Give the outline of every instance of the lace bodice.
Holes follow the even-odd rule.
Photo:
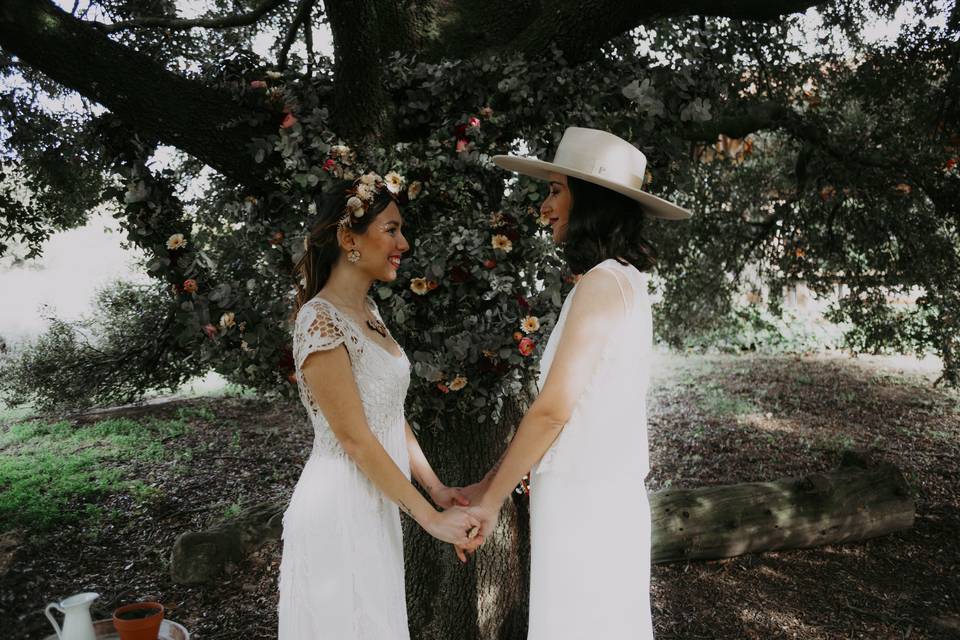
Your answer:
[[[296,318],[293,339],[293,350],[300,398],[308,412],[315,434],[313,455],[343,457],[345,453],[302,376],[302,367],[308,355],[317,351],[332,349],[342,344],[346,346],[357,387],[359,391],[368,425],[383,444],[392,430],[404,428],[404,402],[410,380],[410,364],[404,352],[396,356],[369,338],[353,319],[340,311],[326,299],[316,296],[301,307]],[[366,299],[373,314],[380,320],[380,315],[372,298]]]

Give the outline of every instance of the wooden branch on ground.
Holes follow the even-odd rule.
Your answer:
[[[652,562],[657,563],[725,558],[755,552],[812,547],[830,544],[858,541],[910,528],[914,520],[914,505],[909,488],[900,471],[891,463],[873,464],[862,455],[847,452],[839,469],[829,473],[765,483],[738,484],[687,490],[668,489],[650,495],[653,531]],[[215,581],[228,564],[236,564],[265,543],[280,538],[285,503],[260,503],[205,531],[184,533],[177,539],[172,553],[171,577],[180,584],[196,584]]]
[[[862,540],[907,529],[913,525],[915,510],[909,487],[899,470],[891,463],[872,464],[861,455],[847,452],[839,469],[832,472],[763,483],[751,483],[684,490],[667,489],[651,495],[653,530],[653,563],[725,558],[754,552],[804,548]]]

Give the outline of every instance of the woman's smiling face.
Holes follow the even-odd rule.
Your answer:
[[[550,191],[540,208],[541,215],[547,218],[552,229],[552,237],[555,244],[561,244],[566,236],[572,200],[567,181],[566,175],[551,172],[548,177]]]

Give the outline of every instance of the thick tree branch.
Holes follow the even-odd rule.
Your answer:
[[[270,134],[276,130],[274,125],[250,125],[250,119],[262,115],[243,108],[224,92],[169,72],[153,59],[115,42],[94,26],[74,18],[50,3],[33,0],[5,0],[0,6],[0,47],[61,84],[106,107],[134,129],[187,152],[232,179],[257,189],[266,189],[263,167],[255,165],[246,149],[251,138]]]
[[[315,0],[300,0],[296,13],[287,31],[278,56],[278,69],[285,70],[287,66],[287,59],[290,49],[296,40],[301,25],[307,25],[309,29],[310,19]]]
[[[336,128],[345,138],[357,141],[379,138],[386,133],[389,137],[387,112],[388,98],[383,80],[383,61],[379,35],[382,27],[379,20],[375,0],[327,0],[325,7],[333,37],[335,54],[333,115]]]
[[[156,27],[162,27],[168,29],[189,29],[194,27],[220,29],[252,25],[277,8],[285,4],[288,0],[266,0],[248,13],[232,15],[214,18],[183,19],[168,17],[148,17],[118,22],[110,25],[97,24],[98,26],[108,33],[129,29]]]
[[[438,22],[441,31],[427,52],[430,56],[472,57],[486,50],[520,51],[530,56],[541,56],[555,44],[570,62],[577,63],[590,58],[609,40],[651,20],[682,16],[724,17],[748,20],[769,21],[827,3],[831,0],[649,0],[643,3],[632,0],[560,0],[542,3],[531,0],[460,0],[443,3],[444,18]]]

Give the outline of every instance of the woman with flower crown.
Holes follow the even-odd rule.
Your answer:
[[[430,534],[445,542],[466,545],[479,523],[462,508],[468,503],[459,489],[445,487],[434,474],[404,416],[404,402],[410,378],[410,364],[400,346],[393,340],[368,292],[373,282],[395,281],[402,254],[410,248],[402,233],[403,221],[396,199],[404,180],[393,172],[382,178],[371,172],[354,181],[345,181],[319,202],[319,216],[305,241],[305,252],[296,269],[299,278],[293,345],[298,389],[315,433],[314,445],[283,518],[283,554],[279,573],[279,640],[395,640],[409,638],[406,609],[402,539],[398,506]],[[445,512],[437,511],[410,482],[411,473]]]
[[[642,190],[646,175],[644,155],[630,143],[604,131],[572,127],[565,130],[553,162],[499,155],[492,160],[500,167],[547,181],[551,190],[541,206],[541,215],[550,221],[553,237],[573,273],[582,275],[566,299],[541,359],[538,397],[526,413],[500,463],[480,482],[464,490],[476,505],[468,510],[483,522],[480,533],[487,535],[495,527],[501,503],[530,469],[531,568],[528,640],[640,640],[654,637],[649,602],[651,521],[644,480],[649,468],[644,397],[651,367],[652,345],[651,313],[646,272],[655,265],[654,252],[643,236],[645,218],[684,219],[691,213]],[[457,553],[475,549],[479,540]]]

